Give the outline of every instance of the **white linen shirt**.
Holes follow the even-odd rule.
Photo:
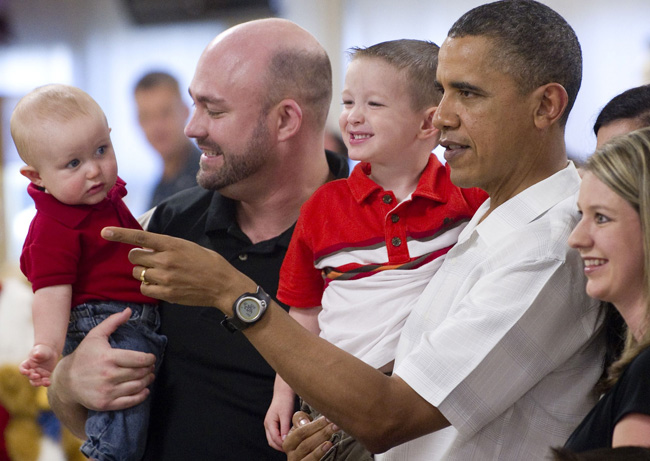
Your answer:
[[[494,210],[479,224],[489,205],[489,200],[479,210],[462,232],[457,243],[426,288],[406,323],[399,342],[394,373],[400,377],[421,396],[440,410],[453,426],[396,447],[376,459],[381,460],[539,460],[548,459],[550,446],[561,446],[596,401],[592,389],[602,371],[603,343],[598,303],[586,296],[582,261],[577,252],[568,248],[567,239],[578,219],[576,203],[580,180],[576,167],[570,166],[525,190]]]

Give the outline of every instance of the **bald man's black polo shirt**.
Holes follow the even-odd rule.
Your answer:
[[[146,460],[286,460],[286,455],[268,446],[262,421],[272,398],[275,372],[241,333],[231,334],[220,325],[223,315],[214,308],[187,306],[160,302],[161,333],[167,335],[168,343],[161,369],[154,384]],[[148,226],[149,231],[187,239],[219,253],[237,269],[259,284],[275,299],[281,265],[293,232],[293,226],[273,239],[253,244],[240,229],[235,218],[235,202],[216,192],[197,187],[178,193],[158,206]],[[335,178],[347,178],[348,168],[346,158],[327,152],[329,167]]]

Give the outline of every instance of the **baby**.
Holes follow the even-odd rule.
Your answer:
[[[70,86],[55,84],[37,88],[19,101],[11,117],[11,133],[21,159],[26,163],[19,171],[31,181],[27,191],[35,202],[37,212],[30,226],[21,257],[21,269],[31,283],[33,291],[34,348],[19,368],[34,386],[48,386],[59,356],[71,353],[88,331],[112,314],[130,307],[131,319],[109,338],[113,347],[154,353],[160,362],[167,338],[156,333],[159,321],[155,300],[141,294],[140,283],[132,278],[132,266],[128,260],[129,246],[103,240],[100,236],[101,229],[107,226],[141,228],[122,200],[126,194],[125,183],[117,175],[117,165],[106,117],[97,103],[82,90]],[[141,405],[119,412],[89,412],[86,427],[87,440],[82,447],[82,453],[94,459],[141,459],[147,432],[149,404],[148,400]]]

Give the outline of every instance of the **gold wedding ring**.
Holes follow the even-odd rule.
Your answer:
[[[149,284],[145,277],[147,268],[143,268],[141,273],[140,275],[140,279],[142,283],[142,284],[147,285]]]

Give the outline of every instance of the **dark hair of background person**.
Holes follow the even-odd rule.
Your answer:
[[[448,38],[459,38],[467,36],[484,36],[495,41],[492,50],[494,65],[513,77],[524,95],[543,85],[550,83],[560,83],[569,95],[566,109],[560,120],[561,126],[565,125],[580,88],[582,75],[582,56],[580,44],[574,31],[564,18],[547,6],[532,0],[509,0],[479,6],[466,13],[450,28]]]
[[[627,90],[611,99],[602,109],[596,120],[593,129],[596,136],[601,127],[618,120],[630,119],[639,121],[639,127],[646,126],[650,126],[650,84],[628,89]]]
[[[165,85],[173,89],[180,94],[179,84],[176,78],[167,72],[159,71],[153,71],[145,74],[139,79],[134,88],[134,94],[141,90],[145,90],[158,87],[158,86]]]

